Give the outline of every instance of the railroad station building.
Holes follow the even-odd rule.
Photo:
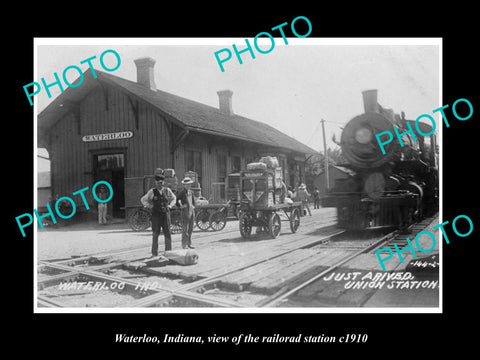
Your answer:
[[[153,173],[155,168],[174,169],[180,181],[186,171],[197,171],[202,194],[207,200],[213,196],[212,184],[224,184],[228,174],[243,170],[246,164],[267,155],[276,156],[282,169],[285,183],[297,186],[300,181],[304,181],[304,164],[308,156],[316,151],[272,127],[264,123],[235,114],[232,105],[232,90],[218,91],[219,107],[213,107],[157,89],[154,79],[155,60],[147,57],[135,60],[137,71],[137,83],[95,69],[96,79],[90,69],[84,72],[82,85],[74,88],[67,88],[38,115],[38,147],[47,149],[50,159],[51,197],[71,196],[73,192],[102,180],[108,181],[112,186],[114,194],[109,210],[110,216],[121,217],[128,215],[125,210],[138,201],[138,191],[131,191],[129,179],[140,179]],[[75,196],[77,211],[86,209],[80,196]],[[89,204],[95,204],[92,194],[85,192]]]

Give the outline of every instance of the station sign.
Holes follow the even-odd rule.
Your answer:
[[[129,138],[133,137],[133,132],[131,131],[124,131],[122,132],[108,133],[102,134],[86,135],[82,137],[82,141],[87,142],[99,141],[116,140]]]

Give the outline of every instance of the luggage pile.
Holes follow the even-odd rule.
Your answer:
[[[279,162],[277,158],[278,157],[267,156],[260,158],[259,162],[255,162],[247,164],[246,169],[249,170],[262,170],[275,169],[279,167]]]
[[[163,173],[164,173],[165,178],[164,183],[165,186],[169,188],[173,191],[175,192],[177,191],[178,183],[178,179],[175,174],[175,170],[173,169],[164,169]]]
[[[264,156],[257,162],[253,162],[246,165],[246,171],[241,172],[241,178],[257,178],[255,189],[253,192],[248,188],[244,188],[244,193],[242,194],[242,198],[246,197],[253,202],[254,206],[272,206],[276,204],[280,204],[282,200],[281,195],[283,177],[282,173],[282,169],[279,165],[278,157]],[[263,180],[258,179],[263,177]]]

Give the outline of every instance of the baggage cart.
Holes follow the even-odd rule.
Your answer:
[[[257,231],[263,231],[269,234],[272,238],[276,238],[280,234],[282,221],[289,221],[290,229],[294,234],[298,229],[300,224],[300,214],[301,202],[285,202],[286,195],[282,189],[281,168],[275,168],[273,169],[255,169],[242,171],[240,175],[240,194],[241,198],[239,208],[239,227],[240,233],[243,238],[250,238],[253,227],[257,227]]]

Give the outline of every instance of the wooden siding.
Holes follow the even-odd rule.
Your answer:
[[[201,152],[202,156],[202,195],[208,199],[212,199],[212,183],[218,182],[218,158],[217,154],[222,153],[227,155],[227,175],[233,172],[233,156],[240,156],[241,169],[245,169],[248,159],[253,159],[258,160],[261,156],[268,155],[278,156],[281,165],[287,164],[287,154],[279,153],[277,149],[271,149],[247,143],[243,143],[239,141],[228,140],[199,133],[191,133],[175,151],[175,170],[180,182],[185,172],[192,169],[186,169],[185,152],[189,150],[193,150]],[[285,175],[288,175],[288,169],[285,169]],[[288,176],[285,177],[288,186]]]
[[[49,152],[51,159],[52,183],[52,197],[71,196],[72,192],[87,187],[91,188],[94,182],[93,155],[117,151],[125,153],[125,178],[134,178],[152,174],[155,168],[174,168],[180,183],[185,172],[192,169],[186,169],[185,154],[187,150],[196,150],[202,153],[202,195],[209,199],[212,195],[212,183],[219,182],[217,167],[218,153],[227,154],[227,175],[232,172],[232,156],[239,156],[242,170],[250,159],[256,160],[265,155],[278,156],[282,165],[293,162],[301,163],[293,159],[296,154],[282,153],[275,149],[252,143],[191,131],[175,149],[171,154],[172,143],[169,126],[161,111],[146,103],[129,96],[122,90],[113,86],[103,84],[92,90],[79,104],[76,111],[72,111],[51,127]],[[83,142],[82,137],[86,135],[111,133],[124,131],[134,132],[132,138],[105,141]],[[180,127],[172,126],[172,134],[176,139],[181,133]],[[92,193],[88,190],[85,194],[90,205],[94,203]],[[80,208],[83,202],[80,196],[73,196],[77,204]],[[285,181],[289,182],[289,169],[284,169]],[[126,198],[129,190],[125,189]]]
[[[87,186],[91,188],[93,184],[93,154],[123,149],[125,150],[125,177],[135,177],[153,173],[156,167],[168,168],[172,166],[172,157],[170,151],[170,139],[165,120],[152,107],[140,102],[136,103],[138,114],[138,130],[136,126],[135,115],[127,95],[118,89],[108,86],[99,86],[81,101],[79,108],[80,127],[78,123],[78,116],[71,112],[53,126],[50,133],[51,145],[49,151],[51,157],[52,185],[52,196],[71,196],[71,193]],[[83,142],[81,138],[85,135],[110,133],[122,131],[133,131],[133,138],[103,141]],[[80,206],[83,202],[79,196],[74,196]],[[86,192],[89,203],[93,203],[93,198]]]

